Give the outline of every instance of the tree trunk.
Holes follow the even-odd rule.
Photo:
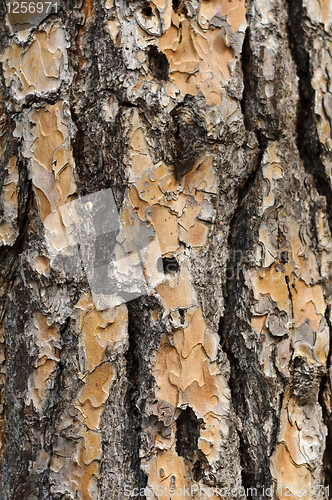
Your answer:
[[[1,274],[0,346],[0,500],[122,500],[126,498],[167,499],[328,499],[331,484],[332,408],[330,363],[332,243],[332,0],[324,0],[165,0],[57,0],[50,7],[47,2],[1,2],[1,94],[0,258]]]

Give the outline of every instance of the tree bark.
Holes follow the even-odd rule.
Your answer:
[[[331,330],[332,218],[332,0],[145,0],[65,0],[54,2],[50,11],[23,13],[23,3],[0,2],[0,115],[0,255],[1,277],[0,342],[0,500],[121,500],[125,498],[168,499],[328,499],[332,473],[332,382],[330,343]]]

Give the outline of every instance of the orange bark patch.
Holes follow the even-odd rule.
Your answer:
[[[79,399],[80,403],[84,404],[86,401],[90,401],[91,405],[95,408],[100,407],[106,400],[108,396],[109,392],[109,385],[111,381],[115,375],[115,371],[110,363],[105,363],[95,369],[92,373],[87,376],[85,385]]]
[[[261,269],[254,275],[252,280],[255,297],[257,300],[260,295],[266,295],[271,297],[271,299],[277,303],[279,310],[286,311],[289,316],[291,306],[288,289],[284,273],[276,269],[274,264],[267,269]]]
[[[17,157],[13,155],[9,160],[5,168],[7,175],[5,176],[4,183],[1,195],[3,210],[2,221],[0,224],[0,243],[7,245],[13,244],[17,236],[18,231],[16,223],[18,212],[18,183],[19,177],[18,172]],[[2,149],[0,145],[0,156],[2,152]]]
[[[277,481],[276,491],[278,500],[288,500],[286,499],[298,500],[298,495],[294,495],[293,493],[296,489],[300,491],[302,487],[308,493],[301,497],[301,499],[306,500],[310,500],[312,497],[309,492],[309,488],[311,484],[311,475],[306,466],[296,466],[292,461],[289,453],[284,444],[282,443],[277,445],[276,450],[273,456],[272,461],[274,476]]]
[[[18,81],[13,83],[14,91],[17,98],[24,98],[27,94],[39,92],[55,91],[60,85],[60,72],[63,65],[63,57],[66,50],[66,44],[63,30],[53,24],[49,24],[42,30],[34,32],[32,42],[27,48],[23,48],[13,40],[1,56],[1,60],[4,65],[4,76],[8,86],[15,74]]]
[[[227,16],[227,20],[229,24],[232,28],[234,32],[238,31],[240,25],[246,21],[246,11],[245,4],[244,0],[212,0],[206,1],[200,3],[199,17],[200,23],[204,25],[209,21],[217,14],[221,16]]]
[[[180,274],[176,277],[176,281],[174,285],[170,283],[164,283],[157,286],[156,289],[161,298],[165,308],[168,310],[173,309],[190,307],[196,303],[196,298],[194,290],[191,283],[190,275],[189,271],[184,264],[180,269]]]
[[[252,316],[251,321],[252,328],[253,328],[256,333],[260,334],[262,331],[266,321],[267,315],[263,315],[265,316]]]
[[[234,57],[233,49],[226,46],[221,37],[221,29],[218,28],[205,31],[194,21],[191,22],[183,16],[177,21],[173,18],[173,24],[160,38],[160,49],[166,56],[169,62],[170,68],[169,74],[171,79],[179,88],[182,94],[198,95],[199,91],[202,91],[209,105],[214,104],[219,106],[221,102],[221,93],[222,85],[230,79],[230,72],[228,64]]]
[[[326,307],[323,294],[323,290],[321,285],[308,286],[301,280],[299,280],[296,285],[292,297],[293,301],[294,321],[297,326],[301,325],[306,319],[308,319],[313,330],[317,330],[324,315]]]
[[[163,400],[168,402],[176,407],[178,403],[178,390],[176,386],[170,382],[169,377],[170,373],[173,373],[175,377],[179,377],[181,372],[180,360],[175,348],[168,344],[164,344],[158,356],[153,372],[158,387],[157,392],[158,397]]]
[[[179,245],[178,238],[178,225],[177,216],[170,213],[167,207],[164,207],[160,205],[154,205],[151,212],[151,220],[154,226],[158,239],[162,255],[168,253],[172,253],[176,251]]]
[[[161,495],[157,497],[161,500],[181,500],[188,499],[188,496],[183,492],[185,492],[184,488],[188,489],[189,483],[189,479],[185,463],[183,457],[180,457],[175,450],[175,445],[171,449],[163,451],[157,456],[152,458],[152,459],[146,467],[146,471],[149,475],[148,486],[156,491],[158,486],[161,485]],[[171,494],[168,490],[172,490]]]
[[[49,259],[47,257],[43,256],[38,256],[34,259],[33,268],[40,274],[46,275],[50,273]]]
[[[27,396],[28,402],[32,401],[35,409],[40,410],[43,405],[47,404],[47,390],[52,389],[59,359],[59,353],[58,349],[59,345],[59,333],[55,325],[48,325],[48,318],[40,313],[36,313],[34,322],[37,329],[36,339],[35,341],[39,350],[37,364],[36,368],[32,372],[28,380],[28,394]]]

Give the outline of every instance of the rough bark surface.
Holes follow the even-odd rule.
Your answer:
[[[328,499],[332,473],[332,375],[330,347],[332,287],[332,0],[121,0],[61,0],[48,15],[15,17],[4,0],[0,0],[0,296],[0,500],[119,500],[141,496],[149,500],[212,499]]]

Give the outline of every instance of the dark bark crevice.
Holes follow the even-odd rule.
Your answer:
[[[1,292],[0,305],[0,323],[6,322],[6,310],[8,298],[8,294],[12,287],[18,270],[20,261],[19,257],[22,253],[26,244],[29,222],[29,215],[32,202],[32,184],[27,177],[27,171],[22,162],[19,162],[19,182],[18,205],[19,209],[17,221],[18,231],[18,236],[13,246],[9,247],[5,246],[0,249]],[[8,404],[6,396],[3,405],[3,416],[5,420],[5,429],[3,437],[3,442],[4,450],[6,447],[6,436],[7,432],[6,428],[8,424]],[[5,346],[6,366],[10,361],[10,349],[8,349],[6,337],[5,340]],[[6,376],[4,383],[3,390],[6,394],[7,378]],[[2,469],[0,467],[0,490],[1,486]],[[0,465],[2,467],[2,458],[1,456]]]
[[[168,80],[169,70],[169,64],[166,56],[161,52],[153,45],[150,45],[147,50],[148,55],[149,59],[149,68],[153,76],[159,80]]]
[[[331,374],[332,376],[331,367],[332,345],[332,325],[330,320],[331,306],[328,306],[326,310],[325,317],[329,328],[330,338],[330,346],[327,358],[327,365],[326,374],[322,377],[321,381],[318,401],[322,408],[324,422],[327,427],[328,431],[326,438],[326,446],[323,459],[325,476],[325,487],[329,487],[332,492],[332,381]]]
[[[237,427],[240,443],[239,447],[242,472],[242,485],[247,492],[251,492],[251,498],[267,498],[262,495],[262,488],[271,485],[272,481],[269,465],[268,446],[262,428],[263,419],[268,417],[271,410],[268,403],[263,395],[269,393],[268,383],[262,376],[259,370],[254,369],[257,364],[257,357],[253,350],[247,349],[241,331],[248,331],[248,323],[236,316],[236,312],[243,307],[240,296],[240,291],[244,286],[244,279],[241,267],[246,263],[246,252],[250,250],[254,245],[252,230],[250,226],[250,215],[244,205],[248,198],[253,198],[250,203],[255,204],[252,190],[257,180],[257,175],[260,169],[264,153],[270,141],[259,128],[253,129],[253,123],[251,115],[251,106],[256,94],[253,55],[250,45],[250,26],[246,32],[242,53],[242,65],[244,88],[241,106],[245,125],[248,133],[255,134],[259,147],[253,158],[247,149],[248,172],[251,172],[238,187],[238,201],[231,221],[228,242],[229,257],[226,270],[230,271],[229,275],[226,274],[223,294],[225,302],[224,316],[220,318],[219,331],[222,349],[227,355],[231,367],[229,385],[231,391],[233,405],[237,421]],[[278,420],[275,415],[275,428],[273,432],[276,437],[278,430]],[[253,485],[257,488],[257,496],[254,495]]]
[[[126,374],[128,383],[127,400],[128,416],[130,429],[128,429],[131,435],[131,442],[130,451],[135,480],[136,482],[135,487],[140,489],[147,487],[147,477],[141,469],[141,464],[140,451],[142,444],[142,414],[139,409],[140,391],[140,373],[142,360],[139,355],[139,331],[137,328],[137,314],[135,311],[135,304],[136,300],[128,303],[128,325],[129,347],[125,356],[126,360]]]
[[[20,500],[35,492],[37,488],[36,478],[29,474],[29,465],[34,458],[35,433],[33,427],[33,422],[35,415],[32,405],[28,406],[24,403],[24,397],[27,381],[33,369],[33,357],[29,352],[24,334],[24,326],[32,310],[27,307],[27,303],[35,305],[23,288],[18,277],[11,289],[11,298],[7,303],[7,311],[5,321],[4,335],[7,348],[7,362],[5,396],[7,403],[5,417],[6,426],[5,431],[6,440],[2,464],[0,492],[0,499],[5,500],[10,491],[14,500]],[[17,317],[13,314],[19,303],[24,311]],[[14,332],[13,338],[10,333]]]
[[[253,368],[257,365],[257,355],[245,346],[241,331],[248,331],[248,324],[234,317],[234,313],[243,307],[240,302],[239,292],[244,286],[244,280],[241,268],[245,263],[245,254],[253,245],[253,236],[250,227],[250,215],[244,207],[244,203],[254,187],[259,169],[268,140],[260,133],[256,131],[256,136],[260,145],[259,154],[252,172],[239,188],[237,206],[230,224],[230,230],[228,242],[229,256],[227,267],[231,275],[227,276],[224,288],[225,306],[224,316],[220,320],[219,333],[223,350],[227,355],[231,368],[229,384],[232,396],[232,400],[238,423],[238,433],[240,441],[240,455],[242,470],[242,484],[246,491],[251,491],[252,486],[256,485],[259,496],[254,498],[266,498],[260,496],[259,490],[266,486],[271,484],[272,480],[269,468],[268,446],[262,431],[262,423],[264,419],[264,414],[268,416],[270,408],[265,399],[261,396],[269,392],[268,382],[263,378],[261,373]],[[278,420],[275,416],[275,428],[273,432],[277,435],[278,429]],[[249,438],[255,434],[256,443],[252,443]],[[252,415],[253,419],[246,421],[248,415]]]
[[[269,464],[268,444],[264,435],[262,427],[271,410],[268,401],[269,385],[260,372],[254,368],[258,363],[255,353],[245,346],[241,331],[248,330],[248,325],[238,320],[234,320],[234,310],[238,309],[237,296],[238,285],[228,286],[228,296],[224,316],[220,321],[219,332],[224,351],[227,355],[231,366],[229,385],[232,396],[232,400],[237,420],[237,427],[240,443],[239,447],[242,472],[242,484],[246,491],[250,491],[253,485],[257,488],[258,496],[253,498],[261,499],[266,498],[261,495],[264,486],[270,486],[272,481]],[[272,446],[276,439],[279,427],[278,416],[274,416],[275,423],[271,439]]]
[[[175,410],[169,404],[155,397],[155,381],[149,363],[154,363],[154,354],[160,347],[160,340],[167,329],[165,323],[161,318],[158,322],[152,321],[151,316],[152,310],[161,315],[161,307],[157,299],[151,296],[142,296],[127,303],[128,313],[129,348],[126,354],[128,389],[127,402],[130,425],[128,431],[128,435],[132,441],[130,447],[131,461],[136,482],[135,487],[146,488],[148,478],[141,468],[141,460],[140,453],[146,456],[150,454],[153,447],[155,434],[159,432],[167,434],[168,428],[164,425],[163,412],[168,413]],[[160,412],[156,409],[160,404]]]
[[[202,479],[204,471],[208,464],[204,455],[198,448],[198,440],[200,436],[200,429],[203,423],[203,420],[197,418],[195,414],[191,408],[187,406],[186,410],[182,410],[176,421],[177,428],[176,433],[176,453],[190,463],[190,469],[192,469],[192,475],[195,481]]]
[[[330,231],[332,234],[332,189],[322,158],[324,150],[319,138],[317,127],[317,119],[315,113],[315,91],[312,85],[312,71],[310,63],[310,51],[313,47],[313,41],[306,36],[305,29],[305,11],[302,0],[287,0],[289,21],[288,30],[290,48],[296,66],[299,79],[299,99],[297,113],[297,145],[305,170],[312,175],[315,187],[320,195],[325,197],[326,201],[325,209],[327,214]],[[325,477],[325,485],[332,487],[332,394],[330,368],[331,348],[327,358],[327,373],[321,378],[319,397],[319,402],[322,408],[324,421],[328,428],[328,434],[326,438],[326,447],[324,455]],[[329,308],[326,309],[326,319],[330,332],[330,347],[332,339],[332,329],[329,318]]]
[[[4,120],[3,129],[5,130],[2,148],[2,153],[0,166],[1,168],[0,180],[2,181],[6,167],[11,157],[16,155],[19,158],[17,167],[19,176],[17,188],[18,192],[18,210],[16,223],[18,231],[18,235],[13,245],[5,245],[0,248],[0,265],[1,277],[0,284],[3,282],[11,283],[13,279],[18,262],[18,257],[23,251],[27,238],[27,232],[29,214],[32,203],[32,183],[28,176],[27,162],[20,157],[19,152],[20,142],[12,135],[15,127],[14,121],[15,113],[11,113],[7,115],[2,101],[1,106],[0,113],[3,112],[2,120]],[[1,86],[4,91],[5,100],[9,99],[8,92],[4,83],[3,71],[0,65],[0,70]],[[1,206],[0,216],[4,214]]]
[[[189,460],[193,460],[194,456],[198,449],[198,439],[200,435],[200,423],[192,409],[189,407],[182,411],[176,421],[177,425],[176,440],[176,450],[179,455]]]
[[[111,187],[116,201],[120,205],[124,197],[126,178],[126,166],[123,162],[123,153],[126,149],[125,138],[121,121],[121,107],[126,108],[137,107],[130,103],[119,81],[119,75],[124,70],[122,58],[120,49],[113,46],[110,36],[105,27],[105,10],[100,3],[89,0],[84,0],[82,8],[85,18],[84,26],[77,29],[79,13],[75,12],[72,18],[68,17],[66,21],[76,40],[76,44],[69,51],[70,64],[75,72],[75,79],[70,89],[70,109],[73,122],[76,128],[76,134],[71,140],[75,165],[75,178],[79,194],[84,195]],[[115,116],[110,119],[105,119],[103,111],[103,103],[108,102],[111,95],[119,108]]]
[[[312,85],[312,72],[310,64],[310,49],[313,43],[306,36],[304,27],[305,19],[305,13],[303,5],[303,0],[287,0],[289,21],[288,26],[289,45],[293,59],[297,69],[297,74],[299,78],[299,97],[297,113],[296,139],[300,157],[307,172],[312,175],[316,189],[320,195],[325,197],[327,202],[327,213],[331,234],[332,232],[332,189],[322,159],[323,147],[319,139],[317,128],[317,121],[314,109],[315,107],[315,91]]]
[[[250,175],[245,178],[239,188],[238,196],[237,211],[242,209],[240,204],[247,194],[256,177],[257,172],[260,167],[264,153],[269,142],[269,138],[265,136],[263,132],[258,128],[252,129],[251,112],[250,104],[255,98],[255,91],[254,84],[255,78],[253,72],[253,54],[250,45],[250,27],[247,27],[242,50],[242,69],[244,86],[242,99],[240,103],[242,111],[245,126],[247,130],[253,132],[257,139],[259,146],[259,151],[257,156],[254,160],[255,163]],[[237,216],[236,210],[233,217],[233,222]],[[230,227],[232,228],[233,223],[231,222]]]
[[[248,101],[251,97],[253,91],[252,86],[253,85],[252,78],[252,72],[253,56],[250,45],[250,28],[248,25],[245,35],[243,43],[241,60],[242,64],[243,81],[244,85],[243,92],[243,96],[241,102],[241,107],[245,126],[248,131],[251,127],[247,111]]]
[[[23,192],[20,188],[19,195],[19,211],[17,224],[18,228],[18,236],[13,246],[3,246],[0,250],[0,261],[1,281],[7,281],[7,288],[9,288],[14,279],[19,263],[18,257],[22,254],[27,240],[27,228],[29,224],[29,216],[32,200],[32,184],[24,175],[24,179],[22,179],[22,175],[25,171],[23,168],[20,173],[22,181],[21,185]]]
[[[260,500],[268,497],[262,495],[263,487],[271,486],[272,480],[269,465],[268,445],[262,429],[263,424],[270,411],[266,396],[269,391],[268,382],[263,379],[261,374],[251,367],[257,365],[257,360],[253,352],[243,346],[243,340],[240,335],[236,333],[236,326],[232,332],[228,321],[222,320],[220,327],[220,333],[224,343],[224,348],[231,365],[231,374],[229,383],[234,408],[237,418],[237,427],[240,443],[239,447],[242,471],[242,485],[246,491],[250,491],[254,485],[257,489],[257,496],[251,496]],[[277,436],[278,428],[278,419],[274,418],[275,428],[273,432]],[[241,347],[234,348],[236,343]],[[272,442],[276,440],[272,437]]]

